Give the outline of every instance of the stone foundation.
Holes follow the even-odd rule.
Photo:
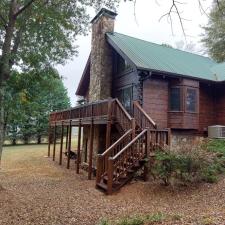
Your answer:
[[[197,135],[189,133],[179,132],[172,132],[171,137],[171,148],[175,148],[178,149],[183,147],[184,146],[192,146],[196,145],[200,143],[204,140],[204,137],[202,136]]]

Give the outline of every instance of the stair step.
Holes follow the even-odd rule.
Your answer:
[[[107,185],[101,182],[99,183],[97,183],[96,186],[102,190],[107,191]]]

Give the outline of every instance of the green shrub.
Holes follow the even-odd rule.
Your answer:
[[[165,218],[166,216],[162,213],[161,212],[151,215],[147,215],[146,217],[146,221],[151,222],[162,222]]]
[[[155,155],[155,161],[151,167],[151,174],[157,179],[161,179],[165,185],[170,185],[172,180],[186,185],[189,183],[203,181],[213,183],[218,180],[218,175],[225,172],[225,141],[219,140],[221,141],[215,140],[211,141],[207,141],[200,145],[192,146],[189,145],[183,146],[178,150],[171,149],[161,150],[156,150]]]
[[[98,225],[143,225],[147,222],[155,223],[160,222],[161,222],[167,217],[162,213],[161,212],[159,213],[153,214],[145,216],[137,216],[127,217],[120,220],[116,222],[116,221],[110,223],[109,221],[102,219]]]
[[[140,217],[135,216],[137,217],[127,218],[123,219],[118,222],[117,225],[144,225],[144,218]]]
[[[98,224],[99,225],[110,225],[110,224],[106,219],[102,219]]]

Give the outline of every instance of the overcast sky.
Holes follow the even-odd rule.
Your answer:
[[[118,15],[115,22],[115,31],[121,33],[125,34],[159,44],[166,43],[176,47],[178,42],[182,41],[186,42],[177,16],[174,13],[173,20],[173,33],[170,24],[165,16],[160,22],[159,20],[162,15],[169,11],[172,1],[164,0],[137,0],[136,8],[136,18],[134,15],[134,7],[132,2],[121,3],[117,11]],[[79,45],[79,56],[74,57],[72,61],[68,61],[66,65],[62,66],[57,66],[59,73],[64,77],[63,81],[65,86],[68,90],[68,92],[72,105],[74,105],[76,101],[75,92],[90,52],[91,44],[91,32],[87,37],[79,36],[75,44]],[[178,4],[182,17],[186,19],[183,23],[185,30],[187,43],[192,42],[195,44],[197,49],[201,49],[199,41],[200,41],[203,31],[201,27],[206,24],[208,19],[206,14],[202,13],[200,9],[199,10],[198,0],[179,0],[185,2],[185,4]],[[201,0],[205,10],[209,10],[212,0]],[[94,17],[95,13],[91,13],[91,17]]]

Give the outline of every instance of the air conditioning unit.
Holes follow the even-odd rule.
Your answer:
[[[208,137],[211,138],[225,138],[225,126],[219,125],[215,125],[213,126],[209,126],[208,129]]]

